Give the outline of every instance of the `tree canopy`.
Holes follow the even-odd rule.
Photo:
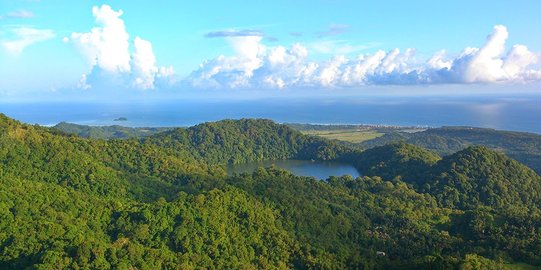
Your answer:
[[[430,151],[407,143],[396,143],[362,151],[323,139],[304,135],[288,127],[265,120],[226,120],[183,129],[173,129],[142,138],[102,140],[69,135],[54,129],[27,125],[0,114],[0,269],[346,269],[503,269],[516,262],[533,267],[541,265],[541,178],[534,171],[501,153],[482,147],[470,147],[442,158]],[[349,176],[333,177],[323,181],[297,176],[275,167],[261,168],[252,173],[228,176],[223,169],[226,164],[273,159],[339,160],[356,166],[364,176],[355,179]]]

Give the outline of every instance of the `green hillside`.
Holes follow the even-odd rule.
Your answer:
[[[443,155],[448,155],[474,145],[480,145],[503,152],[512,158],[521,162],[533,169],[539,174],[541,174],[541,135],[531,133],[507,131],[502,131],[484,128],[462,127],[444,127],[440,128],[435,128],[420,132],[412,133],[398,132],[389,133],[375,139],[366,141],[360,144],[365,148],[371,148],[393,142],[403,141],[429,149]]]
[[[329,160],[335,159],[347,149],[331,141],[317,137],[307,136],[284,125],[277,124],[269,120],[259,119],[244,119],[240,120],[225,120],[197,125],[186,129],[177,129],[154,135],[143,140],[144,144],[152,144],[167,149],[172,153],[180,149],[187,149],[200,159],[213,164],[222,163],[244,163],[250,161],[272,160],[293,158],[298,159],[306,159]]]
[[[354,152],[343,157],[344,160],[348,161],[357,167],[359,171],[366,175],[373,176],[379,176],[385,179],[391,179],[399,177],[406,181],[415,182],[424,176],[427,170],[439,160],[439,156],[425,149],[413,145],[400,142],[377,147],[360,152]]]
[[[176,129],[139,139],[89,139],[37,126],[30,126],[0,115],[0,269],[497,269],[517,265],[534,268],[541,265],[541,241],[540,178],[532,170],[502,154],[486,148],[474,147],[443,158],[422,148],[405,143],[391,144],[362,152],[320,138],[308,136],[268,120],[228,120],[203,124],[187,129]],[[276,168],[261,168],[251,174],[225,176],[224,164],[278,158],[337,160],[351,163],[366,175],[356,179],[346,176],[319,181],[314,178],[300,177]]]
[[[53,129],[58,130],[67,134],[71,134],[86,138],[101,139],[117,139],[136,138],[140,138],[149,136],[165,131],[172,129],[173,128],[145,128],[147,127],[136,128],[126,127],[118,125],[106,126],[93,126],[81,125],[70,123],[62,122],[52,127]]]
[[[471,208],[480,204],[498,208],[507,207],[511,205],[523,205],[535,207],[541,206],[541,177],[529,168],[502,154],[483,147],[470,147],[454,154],[443,158],[433,169],[433,178],[426,182],[423,189],[439,198],[444,205],[451,206],[457,204],[461,208]]]

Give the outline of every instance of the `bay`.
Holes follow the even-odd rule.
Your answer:
[[[342,99],[278,99],[237,101],[181,100],[115,103],[91,102],[0,103],[0,112],[18,120],[32,124],[53,125],[63,121],[88,125],[120,125],[136,127],[177,127],[190,126],[205,122],[225,119],[258,118],[271,119],[279,123],[348,124],[364,124],[437,127],[444,126],[472,126],[508,130],[541,133],[541,96],[524,96],[520,97],[436,98],[376,98],[364,99],[360,98]],[[113,121],[119,118],[127,118],[127,121]]]

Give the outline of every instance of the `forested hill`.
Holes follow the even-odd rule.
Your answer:
[[[150,190],[143,191],[152,193],[160,192],[152,189],[167,189],[173,194],[176,189],[169,186],[198,176],[225,177],[224,165],[230,162],[234,163],[261,160],[293,158],[318,159],[332,159],[344,149],[327,140],[305,136],[284,126],[279,125],[267,120],[254,120],[224,121],[203,124],[186,129],[176,129],[143,139],[115,140],[92,140],[69,135],[42,127],[26,125],[1,115],[0,120],[2,151],[0,155],[5,164],[2,171],[61,184],[79,189],[86,192],[91,191],[101,195],[119,193],[121,197],[131,192],[135,196],[141,196],[141,187],[135,187],[133,182],[144,181]]]
[[[173,183],[201,176],[210,177],[220,177],[225,174],[224,170],[218,167],[208,165],[204,162],[195,159],[190,152],[182,149],[177,150],[175,156],[167,155],[162,149],[150,144],[145,144],[137,140],[91,140],[65,134],[39,126],[26,125],[0,114],[0,161],[2,161],[1,173],[23,179],[52,183],[101,196],[128,197],[140,197],[165,196],[164,191],[168,191],[169,195],[175,194],[177,190]]]
[[[347,149],[332,141],[312,136],[304,135],[284,125],[277,124],[270,120],[258,119],[243,119],[239,120],[225,120],[201,124],[185,129],[177,129],[160,133],[142,140],[145,143],[159,146],[173,153],[178,149],[188,149],[197,157],[210,163],[241,163],[252,161],[287,159],[302,159],[331,160],[335,159]]]
[[[335,142],[312,136],[307,136],[284,125],[280,125],[266,119],[243,119],[239,120],[225,120],[200,124],[189,128],[133,128],[118,126],[110,126],[98,127],[72,124],[63,122],[51,128],[62,133],[76,135],[84,138],[99,139],[114,139],[139,138],[144,144],[158,146],[173,155],[184,155],[176,152],[186,150],[198,158],[212,164],[241,163],[252,161],[283,159],[304,159],[327,160],[335,159],[346,149]]]
[[[228,120],[203,124],[187,129],[176,129],[139,139],[107,140],[82,138],[44,127],[27,125],[0,114],[0,269],[513,269],[541,265],[541,241],[540,178],[521,164],[487,148],[473,147],[442,158],[427,150],[407,143],[392,144],[362,152],[302,134],[267,120]],[[332,177],[324,181],[298,176],[276,168],[261,168],[251,174],[225,176],[222,164],[274,158],[340,159],[364,170],[364,177]]]
[[[521,132],[503,131],[485,128],[463,127],[443,127],[430,129],[420,132],[402,132],[391,129],[384,129],[385,135],[359,143],[362,148],[367,149],[395,142],[405,142],[423,147],[442,155],[448,155],[474,145],[482,145],[505,153],[511,157],[527,165],[541,175],[541,135]],[[207,143],[202,147],[212,147],[213,154],[207,154],[207,161],[223,161],[226,157],[214,150],[223,147],[231,147],[226,151],[251,152],[246,159],[239,156],[235,157],[228,154],[229,161],[235,163],[262,159],[257,155],[262,155],[271,159],[278,157],[289,158],[295,156],[290,153],[285,155],[274,152],[265,153],[256,147],[252,147],[256,141],[248,142],[245,146],[239,145],[233,150],[230,145],[222,144],[218,145],[214,142],[221,143],[219,138],[213,139],[207,136],[210,130],[224,133],[218,135],[232,135],[232,131],[242,135],[251,131],[240,127],[226,131],[238,121],[226,120],[218,122],[202,124],[191,128],[184,136],[180,130],[173,131],[167,135],[186,141],[192,142],[192,137],[198,139],[202,143]],[[111,126],[94,126],[80,125],[62,122],[51,128],[67,134],[73,134],[84,138],[109,139],[143,138],[174,129],[172,128],[133,128],[115,125]],[[259,129],[267,130],[270,126],[263,126],[264,120],[245,120],[251,121],[252,130]],[[288,124],[295,130],[303,130],[321,128],[320,126],[314,125]],[[343,125],[322,126],[329,129],[347,129],[356,130],[357,126]],[[328,154],[320,153],[322,159],[334,158],[333,150],[329,150]],[[281,148],[288,151],[299,152],[294,145]],[[275,132],[267,133],[261,132],[261,137],[266,138],[270,135],[276,136]],[[285,129],[285,126],[273,124],[272,129]],[[288,133],[301,138],[300,134],[289,129]],[[210,141],[205,142],[201,141],[203,137]],[[336,147],[337,142],[334,142],[332,148]]]
[[[501,151],[513,158],[527,165],[541,175],[541,135],[531,133],[507,131],[502,131],[485,128],[463,127],[443,127],[441,128],[434,128],[421,132],[412,133],[400,132],[389,133],[377,138],[363,142],[361,146],[365,148],[370,148],[394,142],[403,141],[423,147],[434,151],[442,155],[448,155],[473,145],[481,145],[493,149]]]
[[[503,208],[515,205],[519,206],[536,207],[541,206],[541,177],[529,168],[502,154],[483,147],[476,146],[467,148],[444,158],[436,164],[430,173],[431,175],[423,185],[422,190],[434,195],[441,201],[442,205],[464,209],[473,209],[481,204],[495,208]]]
[[[438,155],[423,148],[401,142],[399,143],[394,143],[366,150],[362,152],[358,153],[353,152],[343,157],[344,160],[354,165],[361,172],[365,175],[379,176],[385,179],[392,179],[396,177],[400,177],[407,181],[412,182],[417,181],[425,177],[427,172],[440,158]]]
[[[372,148],[355,155],[349,160],[367,176],[379,176],[385,179],[398,179],[410,184],[420,192],[432,194],[442,206],[466,210],[482,205],[498,208],[503,208],[513,205],[536,207],[541,206],[541,177],[528,167],[500,153],[481,146],[472,146],[451,155],[440,158],[434,153],[420,147],[400,142]]]
[[[117,125],[107,126],[91,126],[74,124],[72,123],[62,122],[52,127],[54,129],[64,132],[64,133],[76,135],[84,138],[103,139],[117,139],[136,138],[140,138],[150,136],[155,134],[161,132],[172,129],[173,128],[166,128],[162,127],[158,128],[150,128],[144,127],[138,128],[134,128]]]

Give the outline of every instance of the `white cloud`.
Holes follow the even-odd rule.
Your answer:
[[[165,67],[161,66],[163,67],[159,67],[157,75],[158,78],[165,78],[172,77],[175,73],[175,72],[172,66]]]
[[[250,74],[254,69],[258,68],[261,64],[261,56],[264,55],[266,48],[265,46],[261,44],[262,36],[246,36],[240,37],[230,37],[226,38],[229,42],[237,54],[237,58],[245,67],[246,74]]]
[[[426,61],[418,61],[415,54],[415,49],[383,51],[378,51],[372,54],[364,54],[352,59],[344,57],[350,50],[346,49],[340,53],[335,43],[320,43],[320,48],[311,44],[308,48],[300,44],[295,44],[289,48],[283,46],[267,47],[261,43],[261,36],[227,37],[237,54],[231,56],[220,56],[212,60],[205,61],[199,68],[190,75],[187,81],[197,87],[232,88],[257,88],[261,87],[274,88],[301,87],[352,87],[366,85],[391,84],[398,85],[408,84],[459,83],[482,83],[541,80],[541,71],[531,67],[539,63],[539,57],[523,45],[515,45],[506,53],[505,44],[509,35],[505,26],[497,25],[481,48],[465,48],[455,59],[446,59],[446,51],[439,51]],[[334,51],[334,55],[330,60],[321,62],[311,61],[308,57],[309,49],[318,52]]]
[[[523,45],[514,45],[508,54],[506,58],[503,63],[502,68],[505,73],[511,78],[515,78],[519,77],[525,72],[524,67],[537,63],[539,59],[536,55],[529,51],[527,47]]]
[[[347,64],[347,59],[343,56],[336,56],[321,67],[319,74],[316,78],[322,86],[328,87],[335,85],[337,80],[342,72],[342,68],[341,70],[342,65]]]
[[[132,84],[141,89],[152,89],[155,85],[156,78],[161,78],[166,79],[174,74],[172,67],[164,68],[157,67],[156,62],[156,58],[153,51],[151,42],[138,37],[135,38],[133,44],[135,51],[130,54],[130,36],[126,29],[124,21],[120,17],[124,14],[122,10],[115,11],[109,5],[102,5],[101,7],[93,6],[92,13],[98,26],[91,29],[91,32],[79,33],[72,33],[69,38],[64,38],[64,41],[73,43],[82,54],[86,58],[92,69],[91,73],[83,75],[80,86],[85,89],[90,88],[94,83],[89,79],[96,77],[101,78],[109,75],[113,77],[111,81],[118,81],[118,78],[125,78],[132,81]]]
[[[472,53],[465,55],[466,59],[466,63],[465,70],[463,70],[463,80],[466,82],[488,82],[502,80],[506,78],[506,73],[502,70],[503,60],[501,57],[505,51],[505,43],[508,37],[508,33],[507,28],[501,25],[495,26],[492,34],[488,36],[487,41],[483,47],[478,50],[472,50]]]
[[[222,55],[214,59],[201,64],[200,68],[195,76],[192,74],[192,85],[200,87],[219,87],[221,84],[231,88],[246,87],[250,86],[250,79],[254,76],[254,71],[261,67],[264,60],[263,58],[266,52],[266,47],[261,44],[262,37],[258,35],[256,36],[235,36],[227,37],[226,39],[235,51],[236,55],[231,57],[227,57]]]
[[[432,56],[427,63],[429,68],[437,70],[444,69],[450,69],[452,65],[452,61],[447,60],[443,59],[445,58],[446,51],[445,50],[441,50]]]
[[[535,74],[539,72],[531,67],[540,61],[535,54],[529,51],[527,47],[523,45],[514,45],[506,55],[505,50],[505,45],[509,35],[506,27],[502,25],[496,25],[484,44],[481,48],[475,48],[469,47],[463,50],[459,56],[449,62],[445,62],[445,65],[452,64],[450,66],[438,70],[436,69],[432,72],[438,72],[440,76],[438,79],[442,82],[461,83],[487,83],[513,81],[522,81],[536,79]]]
[[[85,90],[92,88],[90,87],[92,86],[87,83],[87,75],[85,74],[83,74],[80,79],[78,83],[77,87],[82,89]]]
[[[34,17],[34,14],[30,11],[24,10],[20,10],[18,11],[14,11],[7,14],[7,17],[16,18],[30,18]]]
[[[370,43],[358,45],[354,45],[345,40],[321,40],[308,44],[308,47],[313,51],[317,53],[328,54],[348,54],[355,53],[369,49],[374,47],[378,45],[377,43]]]
[[[92,12],[99,26],[94,28],[90,32],[82,33],[72,33],[70,39],[92,65],[96,65],[100,68],[109,72],[129,72],[131,68],[130,63],[131,58],[129,51],[129,35],[126,30],[124,22],[120,17],[123,13],[123,10],[115,11],[108,5],[103,5],[100,7],[93,7]]]
[[[153,88],[154,84],[154,79],[158,71],[158,67],[156,65],[156,59],[152,49],[152,44],[148,41],[142,39],[137,36],[134,41],[135,51],[133,55],[133,64],[135,71],[136,76],[135,80],[135,84],[140,87],[146,89]]]
[[[22,53],[25,48],[33,44],[51,39],[55,37],[54,31],[47,29],[37,29],[32,27],[22,26],[9,29],[12,35],[12,39],[0,40],[0,43],[5,50],[9,53],[16,55]]]

